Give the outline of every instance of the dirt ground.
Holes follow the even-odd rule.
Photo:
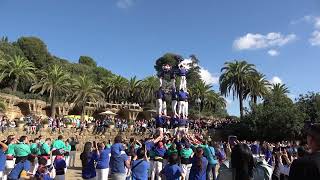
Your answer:
[[[73,167],[69,167],[67,170],[66,175],[66,180],[82,180],[81,175],[81,168],[80,153],[82,153],[78,151],[76,155],[77,156],[76,158],[75,165],[74,169]]]

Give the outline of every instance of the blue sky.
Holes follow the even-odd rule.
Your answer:
[[[206,80],[214,84],[214,89],[218,89],[217,79],[224,62],[236,59],[244,59],[251,63],[256,64],[257,68],[266,75],[268,79],[287,84],[291,92],[290,98],[309,91],[320,91],[320,0],[270,0],[266,1],[248,0],[239,1],[229,0],[220,1],[214,0],[203,0],[199,1],[191,0],[90,0],[69,0],[65,1],[33,0],[24,1],[14,0],[0,0],[0,36],[8,36],[10,40],[15,40],[21,36],[36,36],[41,38],[48,46],[50,52],[56,56],[75,61],[82,55],[92,56],[98,64],[126,77],[137,75],[140,78],[154,74],[153,66],[156,59],[168,51],[180,54],[186,57],[195,53],[200,60],[200,64],[204,69]],[[229,114],[239,115],[237,102],[232,101],[232,97],[227,97]]]

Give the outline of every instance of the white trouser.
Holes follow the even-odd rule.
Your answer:
[[[0,179],[2,180],[4,176],[4,172],[2,171],[0,171]]]
[[[172,104],[171,105],[173,114],[176,115],[177,115],[177,104],[178,104],[177,100],[172,100]]]
[[[179,101],[178,104],[178,113],[180,118],[181,114],[181,112],[184,118],[186,114],[185,113],[185,101]]]
[[[161,171],[163,166],[162,162],[158,161],[154,161],[152,169],[151,178],[151,180],[155,180],[156,175],[158,178],[158,180],[161,180],[160,174],[160,170]]]
[[[188,117],[188,101],[185,101],[184,106],[184,110],[185,118]]]
[[[162,87],[162,78],[160,77],[159,79],[160,87]]]
[[[105,168],[107,169],[96,169],[97,176],[97,180],[107,180],[108,179],[109,169],[110,168]]]
[[[74,167],[75,163],[76,153],[76,151],[70,151],[70,154],[69,159],[70,157],[69,161],[69,165],[72,167]]]
[[[156,106],[157,112],[160,116],[162,112],[162,108],[163,102],[162,104],[162,99],[157,99],[156,102]]]
[[[70,156],[65,156],[64,158],[66,163],[66,167],[69,167],[70,163]]]
[[[65,180],[65,175],[56,175],[55,178],[55,180]]]
[[[172,88],[175,89],[177,87],[175,86],[176,80],[175,79],[171,79]]]
[[[154,164],[154,161],[152,160],[150,160],[150,168],[148,172],[148,178],[151,178]]]
[[[162,101],[162,112],[166,117],[167,113],[166,101]]]
[[[185,180],[189,180],[189,176],[192,165],[193,164],[182,164],[180,165],[182,169],[182,170],[185,175]]]
[[[180,81],[179,90],[182,89],[185,91],[187,90],[187,87],[186,76],[179,76],[181,77]]]

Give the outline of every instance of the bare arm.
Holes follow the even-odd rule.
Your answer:
[[[130,168],[130,160],[129,159],[125,161],[125,165],[129,170]]]

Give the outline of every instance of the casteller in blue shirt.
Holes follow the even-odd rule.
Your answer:
[[[158,127],[162,127],[165,122],[165,118],[164,117],[159,115],[160,116],[158,116],[155,118],[156,122],[156,126]]]
[[[125,160],[126,162],[129,158],[123,150],[121,150],[123,147],[124,146],[120,143],[116,143],[111,146],[111,154],[110,163],[111,173],[119,173],[124,174],[126,173],[125,164]]]
[[[172,164],[167,164],[169,165],[166,165],[162,171],[162,173],[166,178],[166,180],[179,180],[181,176],[182,172],[181,166],[180,168],[177,164],[170,165]]]
[[[96,169],[104,169],[109,168],[110,156],[109,157],[111,150],[110,148],[107,148],[101,151],[100,152],[100,153],[96,167]]]
[[[190,170],[189,179],[190,180],[206,180],[206,171],[208,163],[208,160],[204,157],[201,158],[202,164],[202,169],[200,170],[197,165],[196,158],[194,157],[191,162],[192,162],[192,166]]]
[[[185,101],[186,100],[188,95],[185,91],[181,90],[180,91],[178,94],[179,101]]]
[[[6,158],[5,152],[1,149],[3,148],[0,148],[0,171],[4,172],[3,171],[5,170]]]
[[[132,167],[131,172],[132,170],[132,180],[147,180],[148,178],[148,172],[150,168],[150,163],[148,161],[141,159],[137,159],[139,160],[134,160],[132,163]]]

